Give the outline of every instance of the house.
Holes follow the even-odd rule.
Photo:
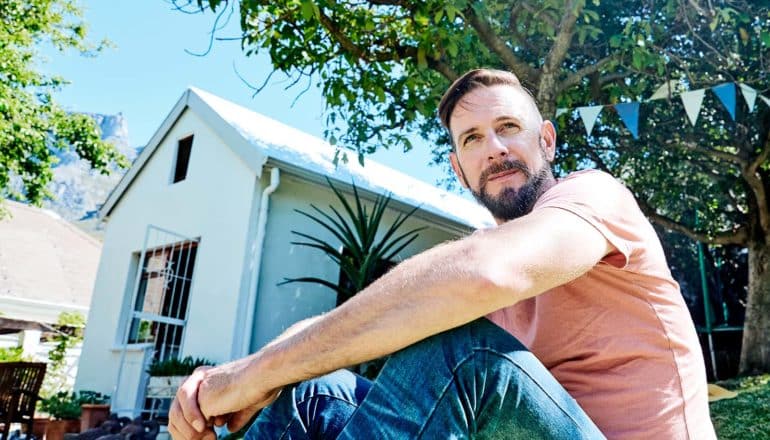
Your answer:
[[[25,355],[41,360],[46,360],[48,351],[53,347],[53,343],[40,343],[41,334],[52,330],[51,325],[57,323],[62,313],[76,313],[85,317],[88,312],[101,251],[101,243],[52,211],[4,199],[3,204],[9,215],[0,221],[0,348],[21,346]],[[80,347],[75,347],[67,352],[66,380],[73,381]]]
[[[338,268],[320,252],[291,244],[294,229],[327,239],[333,236],[293,210],[337,204],[324,179],[328,178],[349,194],[353,180],[366,200],[390,192],[393,198],[383,224],[389,224],[398,213],[420,207],[404,226],[405,230],[425,226],[418,239],[402,252],[402,258],[493,223],[488,213],[471,201],[446,192],[369,160],[364,168],[357,163],[334,165],[335,148],[316,138],[193,87],[185,92],[101,208],[100,214],[107,222],[76,387],[112,394],[114,410],[135,414],[156,404],[144,398],[147,364],[152,360],[192,355],[222,362],[241,357],[260,348],[294,322],[334,307],[336,298],[331,289],[309,284],[277,285],[286,278],[315,276],[335,281],[339,278]]]

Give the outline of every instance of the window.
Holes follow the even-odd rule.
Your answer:
[[[173,182],[171,183],[176,183],[180,181],[185,180],[187,173],[193,140],[193,136],[191,135],[178,141],[178,145],[175,166]]]
[[[152,343],[154,347],[154,359],[161,360],[178,357],[181,345],[197,248],[197,242],[186,241],[154,249],[147,249],[141,271],[127,343]]]

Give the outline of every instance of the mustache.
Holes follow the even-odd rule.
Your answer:
[[[480,183],[480,187],[484,187],[488,180],[489,176],[506,171],[513,170],[521,171],[527,179],[531,179],[532,173],[523,162],[513,159],[515,160],[507,160],[493,164],[483,171],[479,179]]]

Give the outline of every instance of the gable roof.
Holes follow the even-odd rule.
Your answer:
[[[0,221],[0,308],[7,318],[12,318],[43,322],[55,323],[60,311],[77,311],[84,312],[89,308],[102,247],[101,243],[51,211],[8,200],[4,200],[11,216]]]
[[[208,123],[210,127],[257,175],[261,175],[264,164],[270,163],[284,170],[323,182],[324,176],[348,186],[352,180],[360,190],[376,194],[391,193],[393,201],[412,207],[420,206],[422,211],[460,226],[475,228],[487,227],[494,224],[489,212],[474,202],[421,181],[404,173],[367,159],[363,167],[356,161],[334,165],[335,147],[320,139],[214,95],[196,88],[189,88],[181,97],[132,166],[107,199],[100,212],[102,217],[107,217],[186,108],[190,109]]]

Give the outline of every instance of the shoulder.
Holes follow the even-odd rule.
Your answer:
[[[559,180],[554,186],[544,193],[535,206],[545,206],[564,201],[600,207],[604,206],[610,208],[629,203],[636,204],[633,196],[624,184],[611,175],[605,172],[591,169],[574,172]]]

